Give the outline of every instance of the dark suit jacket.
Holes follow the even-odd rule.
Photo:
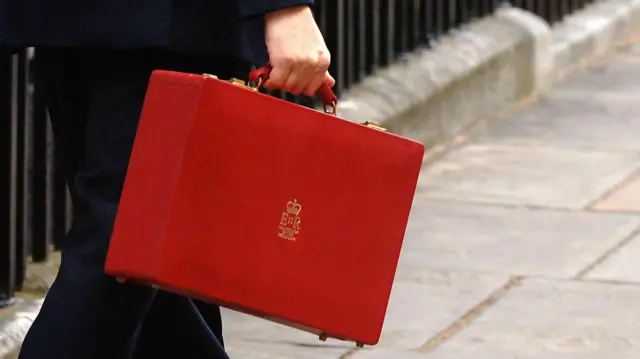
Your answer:
[[[0,44],[7,46],[81,46],[114,49],[161,47],[193,55],[232,56],[240,57],[259,65],[267,63],[264,39],[264,14],[270,11],[304,4],[313,5],[314,0],[0,0]]]

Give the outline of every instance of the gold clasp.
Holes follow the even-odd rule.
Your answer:
[[[362,124],[370,128],[384,132],[386,132],[388,131],[384,128],[378,123],[371,121],[367,121]]]
[[[257,87],[255,88],[249,85],[249,84],[242,80],[237,78],[232,78],[228,80],[222,80],[224,81],[231,84],[255,91],[259,91]],[[206,77],[216,79],[220,79],[215,75],[204,73],[203,76]]]
[[[245,82],[243,80],[235,78],[231,78],[230,80],[227,80],[227,82],[232,84],[235,85],[243,87],[247,87]]]
[[[233,84],[234,85],[240,86],[246,89],[253,90],[251,91],[257,92],[259,89],[260,84],[261,86],[261,81],[259,81],[259,84],[255,87],[252,86],[248,83],[240,79],[235,78],[232,78],[226,82]]]

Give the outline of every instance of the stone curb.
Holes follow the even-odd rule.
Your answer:
[[[565,21],[552,31],[552,45],[551,52],[553,59],[554,67],[549,79],[548,85],[558,81],[593,57],[601,56],[607,53],[610,49],[640,28],[638,21],[640,17],[640,0],[608,0],[588,8],[581,12],[567,17]]]
[[[27,275],[23,289],[16,299],[16,304],[8,308],[0,310],[0,359],[14,359],[21,344],[28,330],[35,319],[42,305],[42,298],[49,289],[55,277],[61,259],[59,251],[51,255],[50,259],[47,263],[29,264],[27,271]]]
[[[374,121],[380,123],[392,132],[423,142],[430,152],[456,145],[469,127],[489,121],[520,102],[543,91],[589,60],[602,55],[640,28],[640,0],[603,0],[567,17],[564,21],[552,27],[542,19],[533,14],[517,8],[501,8],[492,16],[478,21],[446,37],[434,49],[418,49],[390,67],[382,69],[345,93],[339,107],[339,116],[355,122]]]
[[[11,358],[15,355],[27,332],[41,308],[42,300],[32,300],[18,299],[18,303],[11,308],[11,313],[0,319],[0,358],[7,359]]]

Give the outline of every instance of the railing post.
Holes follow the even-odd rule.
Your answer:
[[[355,81],[355,68],[356,50],[357,48],[355,42],[356,31],[355,24],[355,17],[354,0],[343,0],[341,10],[343,14],[342,25],[344,28],[345,33],[344,54],[343,52],[345,69],[344,74],[344,86],[347,87],[351,86]]]
[[[368,5],[365,7],[366,25],[366,33],[365,37],[366,45],[366,73],[369,74],[373,73],[377,68],[380,62],[380,44],[379,40],[381,32],[381,0],[366,0]]]
[[[358,83],[366,75],[367,67],[367,39],[366,35],[367,27],[367,20],[365,8],[370,5],[371,0],[353,0],[353,19],[354,23],[353,27],[355,32],[353,48],[355,49],[355,57],[353,61],[353,80]]]
[[[422,36],[420,37],[421,41],[425,42],[430,47],[434,41],[437,35],[436,22],[436,14],[437,10],[435,0],[421,0],[420,23],[421,23],[420,30]]]
[[[472,6],[468,0],[456,0],[456,10],[457,14],[456,19],[457,17],[457,26],[464,26],[470,20],[471,16],[470,11],[472,10]]]
[[[33,95],[33,127],[32,131],[33,139],[33,156],[32,171],[33,181],[32,218],[31,222],[32,228],[32,244],[31,248],[33,261],[39,262],[48,259],[50,245],[53,241],[51,213],[52,213],[51,194],[53,185],[51,178],[52,168],[51,153],[52,139],[50,125],[44,100],[42,87],[36,78],[34,84]],[[34,61],[38,61],[37,52]]]
[[[0,103],[0,228],[0,307],[10,305],[16,289],[16,246],[16,178],[17,146],[16,142],[17,132],[17,118],[15,104],[15,97],[17,81],[16,76],[16,69],[14,65],[15,57],[0,53]]]
[[[16,288],[20,290],[25,279],[31,230],[29,221],[30,215],[30,177],[31,141],[32,137],[31,128],[29,81],[29,57],[26,49],[14,56],[15,75],[15,86],[14,103],[16,120],[16,184],[14,189],[16,192],[15,215],[16,237]]]
[[[332,60],[330,70],[336,80],[336,84],[333,90],[339,97],[345,87],[346,63],[345,59],[346,37],[345,27],[344,0],[324,0],[318,3],[322,6],[323,26],[325,33],[325,38],[328,47],[332,55]]]
[[[409,23],[408,4],[408,0],[395,0],[394,9],[395,14],[393,19],[394,23],[394,45],[393,50],[394,54],[393,59],[397,59],[400,55],[408,50],[408,40],[409,32],[408,27]]]
[[[380,9],[379,13],[380,19],[380,33],[378,39],[380,46],[381,55],[379,59],[379,66],[388,66],[394,59],[394,52],[395,8],[395,0],[380,0]]]
[[[423,1],[419,0],[410,0],[408,3],[408,9],[409,37],[408,42],[409,50],[413,51],[421,44],[422,38],[420,31],[422,27],[421,20],[421,16],[423,12]]]
[[[448,4],[447,0],[433,0],[434,6],[433,18],[434,26],[434,33],[436,37],[442,35],[446,30],[446,21],[445,17],[447,12],[445,8]]]

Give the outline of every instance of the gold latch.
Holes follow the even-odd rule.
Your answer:
[[[249,86],[248,86],[246,82],[240,79],[234,78],[232,78],[228,80],[222,80],[228,83],[246,88],[246,89],[255,90],[255,89]],[[206,77],[216,79],[220,79],[215,75],[204,73],[203,76]]]
[[[386,132],[388,131],[384,128],[378,123],[371,121],[367,121],[362,124],[370,128],[384,132]]]
[[[243,80],[235,78],[231,78],[231,79],[226,82],[239,86],[246,87],[247,87],[245,82]]]

